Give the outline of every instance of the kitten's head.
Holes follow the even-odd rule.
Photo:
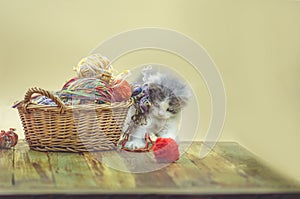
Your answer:
[[[158,119],[168,119],[178,115],[182,109],[186,104],[191,95],[191,91],[189,87],[184,82],[180,77],[173,74],[169,71],[163,72],[160,70],[152,70],[152,67],[145,67],[142,72],[142,76],[136,82],[140,82],[147,87],[147,97],[149,101],[152,105],[149,112],[141,108],[141,101],[144,97],[140,99],[138,98],[135,100],[140,100],[136,102],[136,114],[132,117],[133,121],[137,124],[143,124],[141,121],[146,120],[148,114],[149,115]]]
[[[168,89],[173,93],[173,95],[184,102],[187,102],[191,95],[191,91],[187,84],[177,75],[176,74],[169,71],[163,72],[157,71],[148,67],[143,70],[142,75],[143,73],[143,83],[150,84],[155,84]]]
[[[172,90],[162,85],[152,83],[150,84],[149,85],[149,90],[150,100],[152,104],[151,113],[153,116],[159,119],[168,119],[173,117],[180,112],[183,107],[186,103],[187,99],[186,99],[181,96],[176,96]]]

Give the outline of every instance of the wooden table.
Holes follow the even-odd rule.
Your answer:
[[[87,198],[135,198],[145,198],[149,199],[156,198],[296,198],[300,198],[300,185],[294,181],[278,173],[269,167],[261,160],[235,142],[219,142],[212,152],[202,160],[198,158],[199,151],[201,143],[193,143],[184,155],[178,161],[159,170],[147,173],[138,174],[122,172],[109,167],[102,161],[98,161],[104,153],[77,153],[39,152],[30,150],[23,140],[14,149],[6,150],[0,150],[0,198]]]

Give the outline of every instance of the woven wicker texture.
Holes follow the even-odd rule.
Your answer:
[[[31,149],[42,151],[56,151],[77,152],[90,151],[109,150],[114,149],[116,144],[120,137],[123,127],[124,121],[127,115],[128,109],[132,104],[132,100],[126,101],[127,102],[114,103],[110,105],[100,104],[81,105],[71,106],[65,106],[58,98],[47,91],[39,88],[30,88],[25,95],[24,101],[17,107],[24,128],[26,141],[27,141]],[[58,106],[36,105],[30,102],[31,96],[36,93],[40,94],[52,99]]]

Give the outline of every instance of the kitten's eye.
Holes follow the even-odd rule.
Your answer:
[[[159,104],[157,102],[153,102],[153,104],[155,107],[159,107]]]
[[[172,108],[168,108],[167,111],[173,113],[176,111]]]

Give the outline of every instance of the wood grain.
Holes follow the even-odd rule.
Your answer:
[[[225,143],[220,143],[214,148],[214,152],[218,154],[228,161],[235,165],[236,169],[242,174],[250,181],[257,186],[273,188],[295,188],[296,182],[292,179],[285,176],[281,174],[261,159],[252,153],[247,150],[237,143],[229,143],[223,142]]]
[[[103,189],[111,189],[116,190],[122,188],[135,188],[136,186],[134,177],[129,173],[119,171],[112,168],[111,168],[102,161],[102,156],[118,156],[118,154],[114,151],[110,151],[108,152],[88,152],[84,153],[85,158],[93,174],[98,186],[102,188]],[[117,163],[119,164],[123,164],[121,167],[125,168],[126,167],[123,162],[121,161]]]
[[[60,188],[64,188],[69,187],[76,189],[76,188],[97,187],[97,184],[94,178],[94,176],[89,167],[82,153],[55,152],[51,152],[49,155],[49,161],[51,165],[56,185],[56,187]]]
[[[14,151],[14,162],[13,166],[14,170],[14,175],[13,181],[14,185],[22,188],[29,187],[54,187],[55,183],[53,178],[51,166],[49,162],[48,155],[47,153],[34,151],[30,150],[28,146],[25,142],[20,142],[16,147]]]
[[[213,198],[257,198],[300,198],[300,184],[277,172],[262,160],[238,144],[231,142],[220,142],[204,159],[199,159],[199,154],[201,143],[197,142],[188,147],[184,142],[180,146],[180,151],[185,151],[179,160],[171,164],[157,164],[152,153],[121,153],[114,151],[74,153],[52,152],[39,152],[30,150],[24,141],[20,141],[14,150],[0,150],[0,198],[18,197],[23,198],[30,197],[30,194],[34,194],[34,198],[45,198],[50,197],[65,198],[83,198],[88,195],[98,198],[170,198]]]
[[[5,187],[10,187],[12,186],[13,176],[13,149],[0,149],[0,187],[7,188]]]
[[[183,189],[195,187],[200,187],[202,188],[206,186],[211,184],[211,180],[209,176],[207,175],[201,170],[189,159],[188,150],[182,154],[179,160],[175,162],[164,168],[163,168],[162,172],[166,172],[172,179],[178,188]],[[183,144],[180,145],[181,150],[179,151],[183,151],[188,147]]]
[[[206,186],[212,187],[233,188],[231,187],[239,188],[252,187],[255,185],[248,178],[243,171],[238,169],[233,163],[227,160],[222,156],[219,155],[212,150],[205,158],[201,159],[199,157],[200,145],[195,143],[191,145],[191,146],[186,155],[199,169],[203,173],[201,174],[207,178],[207,182]]]

